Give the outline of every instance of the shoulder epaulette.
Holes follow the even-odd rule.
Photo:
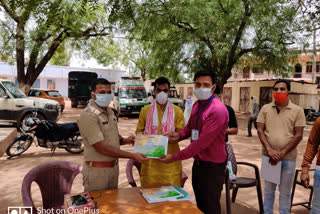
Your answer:
[[[101,113],[100,111],[91,105],[88,105],[86,108],[86,112],[97,114],[97,115]]]

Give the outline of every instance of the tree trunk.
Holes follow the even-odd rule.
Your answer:
[[[223,79],[218,79],[216,82],[216,88],[219,88],[221,96],[223,94],[223,90],[224,84],[222,80]]]
[[[18,23],[16,34],[16,53],[17,69],[17,73],[18,87],[22,89],[23,89],[25,84],[26,84],[25,72],[24,53],[25,48],[24,39],[24,25],[20,23]]]
[[[26,95],[28,95],[28,94],[30,90],[32,85],[31,85],[28,83],[19,83],[19,86],[18,86],[21,91]]]
[[[232,72],[230,71],[233,69],[229,69],[226,71],[220,71],[219,73],[223,75],[221,76],[216,77],[216,87],[220,89],[220,93],[221,95],[223,94],[223,90],[224,84],[226,84],[228,79],[232,76]]]
[[[20,75],[19,77],[19,69],[18,72],[18,80],[19,82],[18,87],[27,95],[30,90],[31,87],[43,70],[47,64],[48,62],[52,57],[54,53],[64,39],[63,36],[63,32],[61,32],[57,38],[53,41],[47,52],[41,60],[37,66],[35,66],[36,64],[37,57],[30,57],[30,60],[29,65],[31,64],[34,66],[28,66],[26,74],[24,72],[24,65],[23,68],[23,77],[22,79]],[[24,64],[24,58],[23,56],[22,60],[23,66]],[[17,64],[19,65],[18,60],[18,56],[17,59]],[[24,57],[24,53],[20,53],[23,55]],[[21,41],[22,43],[25,41]],[[17,47],[18,49],[18,45],[17,43]],[[18,44],[18,39],[17,42]]]
[[[146,70],[143,66],[143,69],[141,71],[141,76],[144,83],[146,79]]]
[[[24,93],[27,95],[29,93],[30,89],[31,88],[33,84],[36,80],[39,75],[36,74],[36,72],[35,68],[29,68],[27,72],[27,74],[25,78],[26,81],[25,82],[24,91],[25,89]]]

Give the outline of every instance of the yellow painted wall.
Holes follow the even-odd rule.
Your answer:
[[[298,93],[313,94],[317,94],[317,84],[308,84],[297,82],[291,82],[291,92]]]
[[[319,101],[320,95],[314,94],[289,94],[289,99],[295,104],[301,107],[302,108],[310,108],[310,106],[314,109],[318,111],[319,111]]]
[[[240,88],[243,87],[249,87],[250,89],[250,97],[254,95],[257,99],[257,100],[259,104],[260,92],[260,87],[273,87],[273,86],[276,81],[277,80],[271,80],[267,81],[245,81],[229,82],[223,86],[226,87],[232,87],[232,97],[231,104],[232,108],[236,111],[239,111],[240,101]],[[297,82],[291,82],[291,92],[295,93],[308,94],[317,94],[317,85],[315,84],[308,84]]]
[[[194,84],[192,83],[175,83],[177,84],[172,84],[175,86],[178,93],[180,96],[180,87],[183,87],[184,89],[184,94],[183,99],[186,99],[187,94],[188,90],[188,87],[192,87],[194,90]],[[196,99],[193,95],[193,100],[197,100]]]
[[[239,111],[240,101],[240,88],[243,87],[249,87],[250,89],[250,97],[253,96],[255,96],[256,97],[258,102],[259,102],[260,92],[260,87],[272,87],[275,81],[250,81],[246,82],[229,82],[223,86],[225,87],[232,87],[232,97],[231,104],[232,108],[236,111]]]

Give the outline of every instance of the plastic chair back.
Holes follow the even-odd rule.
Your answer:
[[[43,205],[43,209],[52,209],[50,208],[58,209],[63,208],[64,204],[64,195],[70,193],[71,191],[72,184],[76,175],[82,172],[82,166],[76,163],[65,161],[54,161],[41,164],[35,167],[28,172],[25,176],[23,180],[22,187],[22,197],[24,206],[29,206],[33,207],[33,210],[36,214],[36,209],[32,200],[31,193],[31,186],[32,182],[36,182],[40,189],[42,196]]]
[[[228,161],[231,161],[232,166],[232,170],[235,175],[237,175],[237,163],[236,158],[234,154],[233,148],[231,144],[227,143],[226,145],[226,149],[228,157]]]

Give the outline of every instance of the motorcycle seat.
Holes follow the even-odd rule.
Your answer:
[[[58,130],[59,130],[59,134],[61,134],[63,136],[69,136],[77,132],[79,132],[79,129],[77,123],[72,122],[72,123],[57,124]]]

